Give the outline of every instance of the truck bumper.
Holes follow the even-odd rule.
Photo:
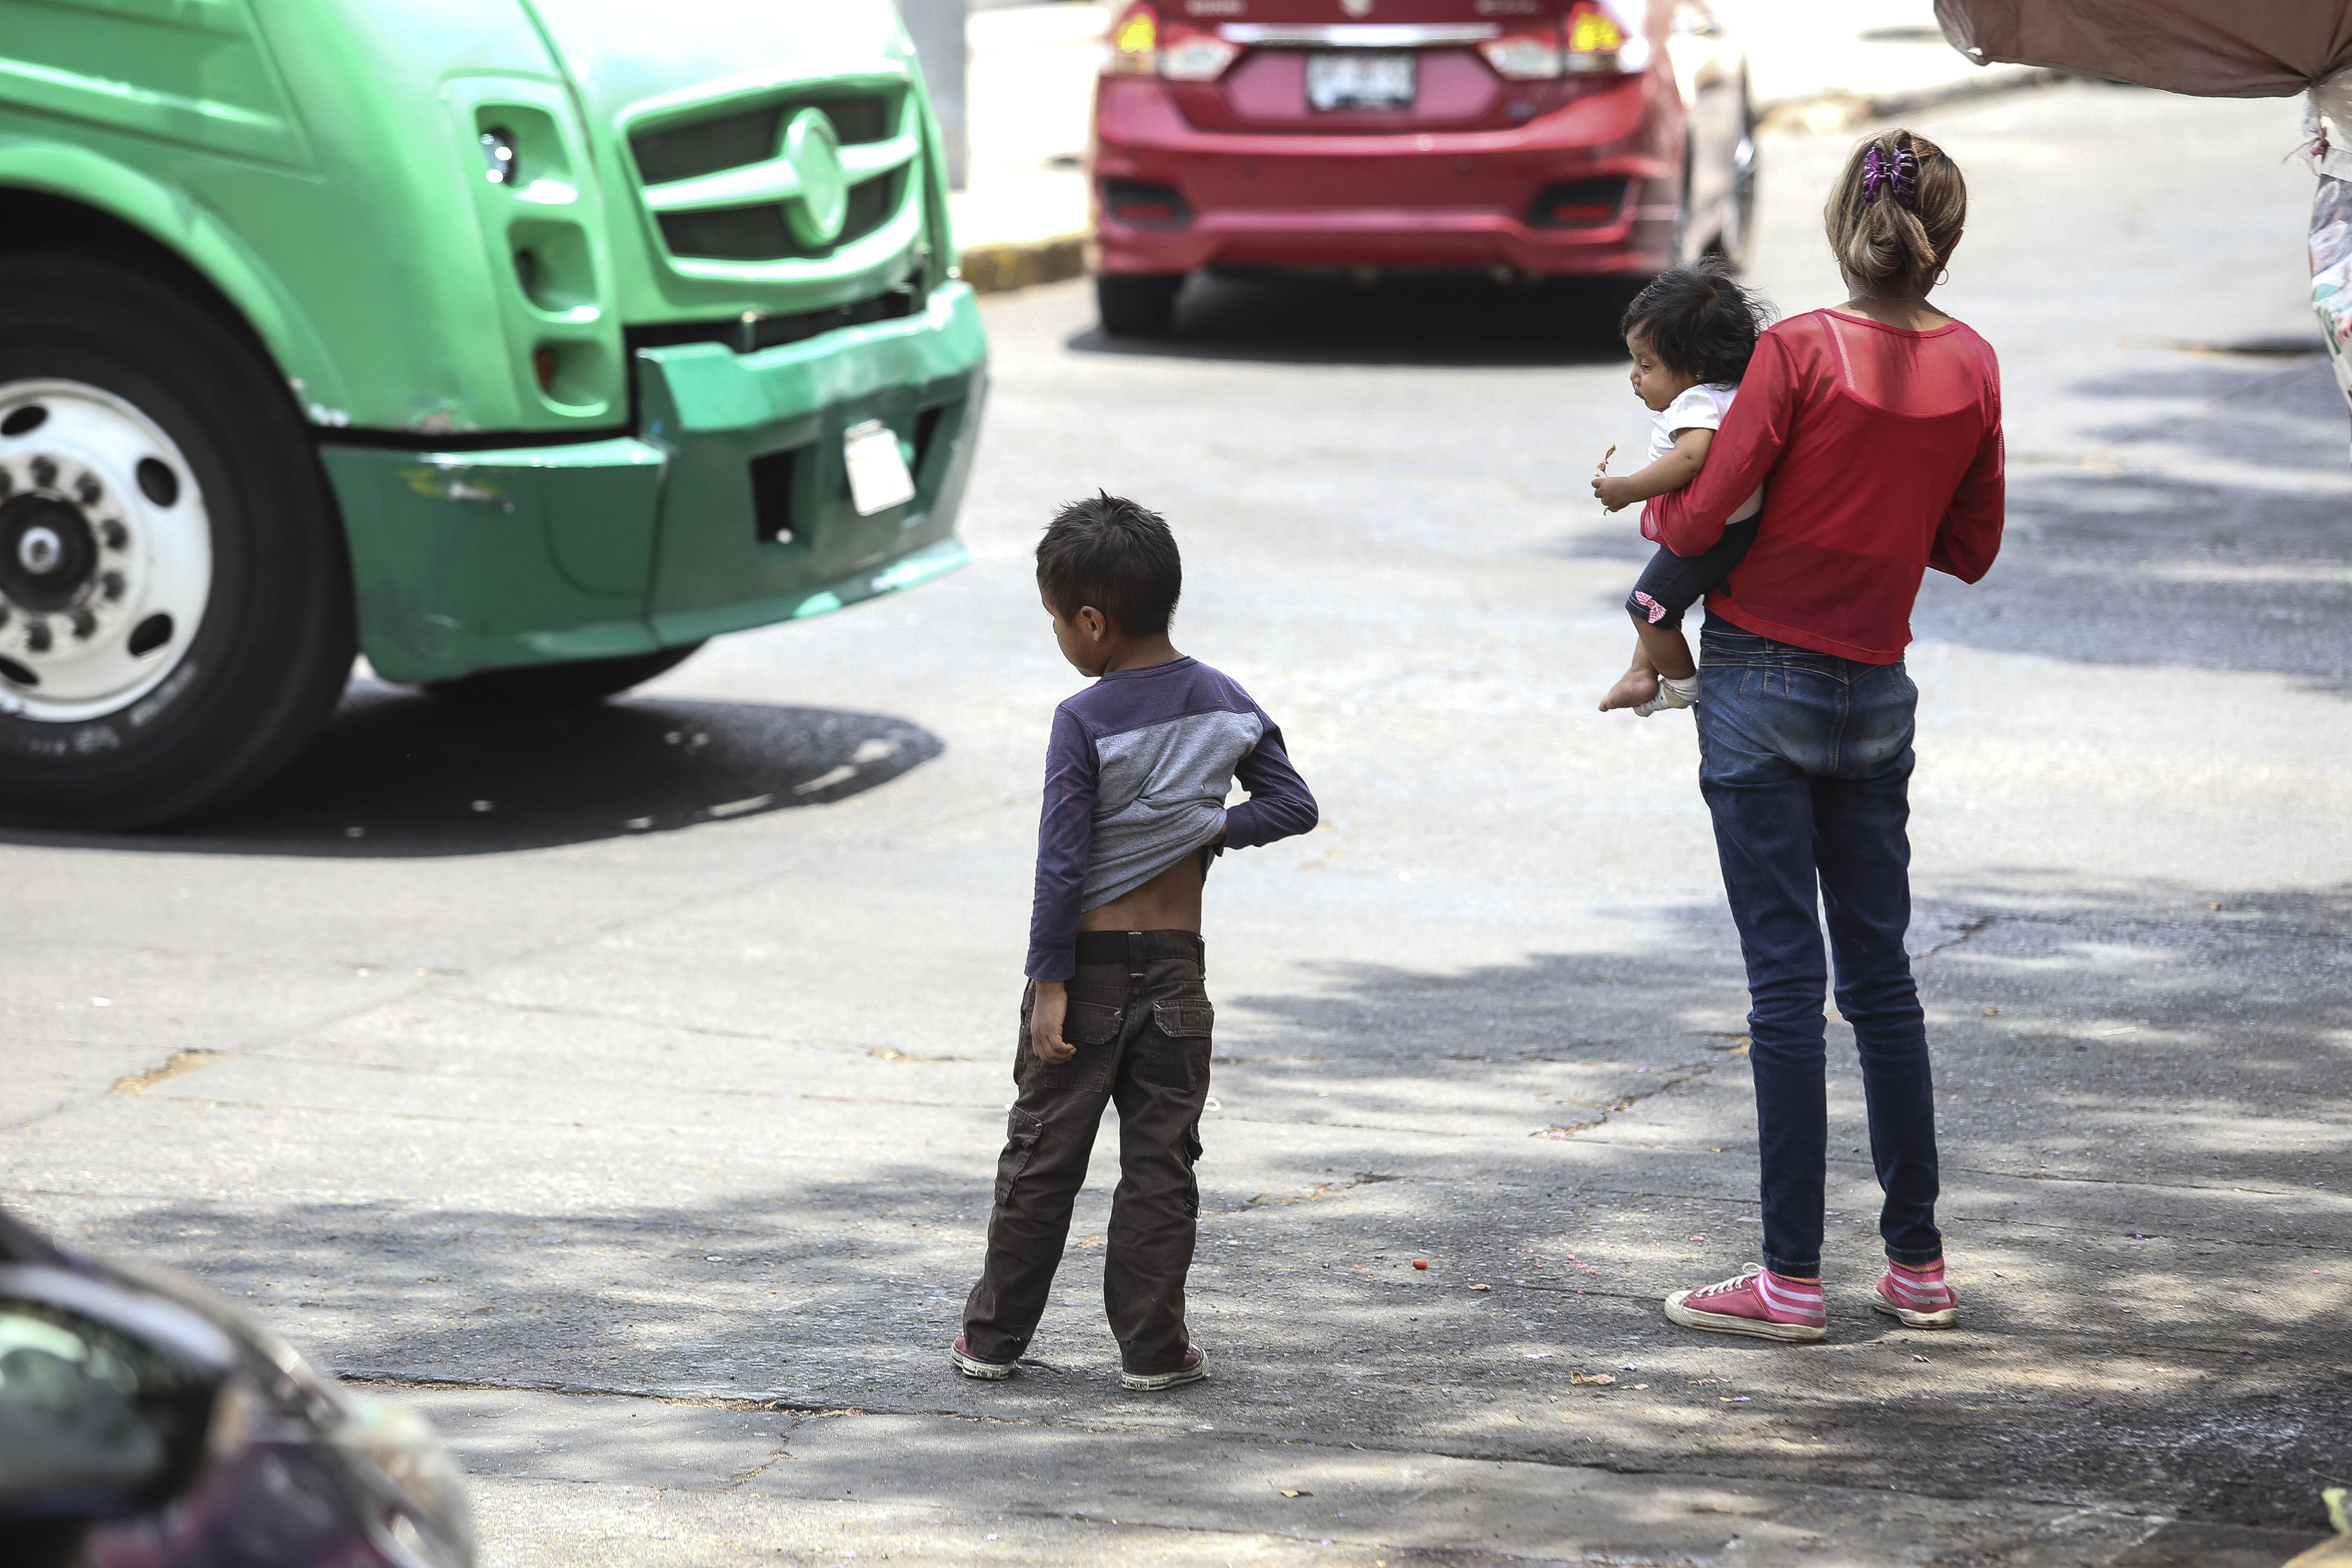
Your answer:
[[[698,641],[719,633],[818,614],[929,580],[965,560],[951,531],[970,469],[986,382],[986,347],[971,290],[957,282],[936,291],[923,315],[854,328],[745,354],[711,342],[639,350],[634,357],[635,434],[581,443],[480,450],[326,444],[320,453],[349,538],[363,653],[385,679],[422,682],[484,669],[623,656]],[[917,481],[914,500],[865,518],[852,508],[842,456],[845,429],[877,418],[897,435]]]

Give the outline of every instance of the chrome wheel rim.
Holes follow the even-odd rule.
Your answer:
[[[1732,184],[1725,205],[1720,248],[1737,264],[1745,260],[1752,222],[1758,155],[1752,115],[1746,116],[1742,136],[1734,152]]]
[[[70,381],[29,380],[0,384],[0,712],[40,721],[68,724],[120,711],[152,693],[181,668],[207,609],[213,570],[209,518],[201,487],[180,448],[160,426],[131,403],[100,387]]]

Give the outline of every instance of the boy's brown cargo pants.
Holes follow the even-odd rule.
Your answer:
[[[1013,1074],[1018,1089],[998,1171],[982,1275],[967,1300],[966,1349],[983,1360],[1011,1362],[1024,1352],[1043,1314],[1106,1103],[1116,1103],[1120,1116],[1120,1177],[1113,1196],[1106,1254],[1105,1304],[1127,1373],[1154,1374],[1177,1370],[1189,1346],[1183,1287],[1194,1248],[1199,1199],[1193,1166],[1202,1151],[1198,1125],[1209,1089],[1213,1014],[1205,991],[1202,939],[1190,931],[1081,932],[1062,1036],[1076,1053],[1059,1066],[1043,1063],[1029,1047],[1034,984],[1024,995]]]

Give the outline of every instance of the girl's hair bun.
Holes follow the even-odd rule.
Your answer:
[[[1854,149],[1827,203],[1825,220],[1830,245],[1845,274],[1874,290],[1924,295],[1959,237],[1967,217],[1967,189],[1958,166],[1935,143],[1903,129],[1868,138]]]

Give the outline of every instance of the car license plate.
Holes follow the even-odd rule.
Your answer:
[[[845,431],[845,460],[854,509],[861,516],[870,516],[915,499],[916,487],[894,431],[881,420],[867,420]]]
[[[1306,84],[1309,106],[1317,111],[1409,110],[1414,105],[1417,90],[1417,58],[1412,51],[1351,50],[1308,53],[1306,61]]]

